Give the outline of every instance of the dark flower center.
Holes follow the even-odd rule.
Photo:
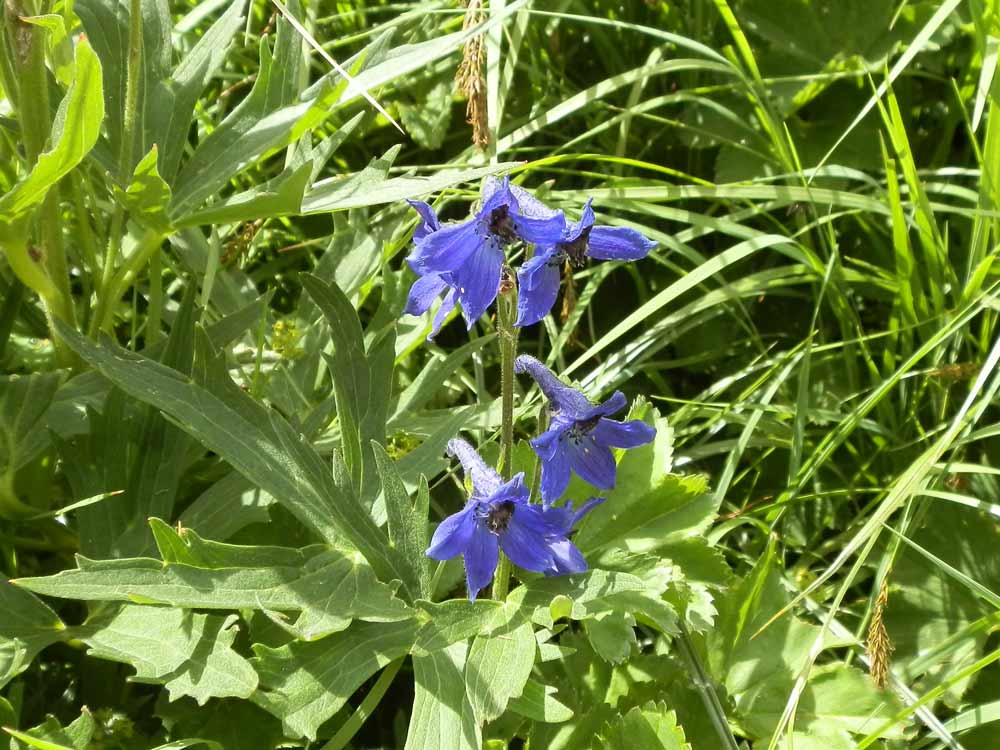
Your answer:
[[[486,518],[486,527],[492,533],[498,535],[506,530],[514,513],[516,506],[514,501],[506,500],[492,506]]]
[[[490,233],[506,243],[513,243],[519,239],[516,233],[514,223],[508,205],[501,205],[491,211],[488,225]]]
[[[578,445],[583,439],[598,423],[602,417],[599,415],[586,420],[578,421],[567,431],[568,438]]]
[[[580,267],[585,264],[591,227],[586,227],[577,238],[570,242],[558,244],[558,248],[568,259],[571,264],[575,267]]]

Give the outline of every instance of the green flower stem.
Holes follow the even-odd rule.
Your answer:
[[[98,331],[107,329],[112,321],[113,304],[121,297],[140,271],[151,259],[154,254],[159,251],[164,235],[154,230],[147,230],[140,240],[139,245],[126,260],[122,267],[106,282],[102,286],[102,290],[99,295],[94,315],[90,322],[90,335],[94,336]]]
[[[399,658],[387,665],[372,688],[368,692],[364,699],[355,711],[340,728],[330,741],[323,746],[320,750],[342,750],[351,740],[364,723],[378,706],[385,693],[390,686],[403,663],[403,659]]]
[[[514,325],[516,318],[517,296],[516,289],[503,290],[509,270],[505,268],[504,273],[505,280],[502,284],[502,290],[498,297],[497,323],[501,370],[501,450],[500,473],[504,480],[509,480],[513,473],[512,459],[513,451],[513,416],[514,361],[516,354],[518,330]],[[508,593],[512,564],[501,550],[493,586],[493,600],[504,601]]]
[[[22,17],[46,12],[46,3],[28,6],[17,0],[10,0],[4,4],[4,26],[8,30],[4,45],[11,44],[11,49],[3,55],[7,61],[5,78],[12,72],[16,78],[16,99],[26,160],[29,169],[35,164],[43,151],[52,126],[46,58],[46,38],[48,33],[44,28],[21,21]],[[42,297],[51,326],[52,319],[59,319],[76,328],[76,320],[63,241],[58,186],[52,186],[39,211],[37,224],[39,228],[37,245],[30,243],[26,226],[10,230],[4,242],[4,249],[12,268],[22,282]],[[53,340],[60,364],[67,366],[76,363],[72,353],[61,343],[53,328]]]
[[[129,25],[130,29],[123,127],[119,158],[119,177],[123,186],[127,183],[134,167],[132,163],[134,147],[139,95],[139,79],[141,71],[143,48],[141,0],[130,0],[130,10]]]

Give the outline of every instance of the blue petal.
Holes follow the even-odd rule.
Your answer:
[[[510,188],[509,176],[498,180],[494,178],[489,180],[484,184],[482,205],[477,214],[480,220],[489,220],[493,211],[501,206],[505,205],[516,209],[517,202]]]
[[[564,441],[566,455],[573,470],[583,479],[594,486],[603,489],[610,489],[614,487],[616,476],[616,464],[611,450],[606,446],[598,444],[588,435],[577,443],[571,440]]]
[[[650,240],[634,229],[624,227],[594,226],[591,231],[588,240],[587,256],[597,259],[622,260],[635,260],[645,257],[658,244]]]
[[[483,231],[482,222],[477,219],[472,219],[461,223],[445,226],[425,236],[416,244],[413,252],[407,259],[412,268],[420,274],[455,272],[469,260],[483,244]]]
[[[597,417],[605,417],[620,411],[627,406],[627,401],[623,393],[619,391],[615,391],[609,399],[591,408],[576,418],[580,421],[589,421]]]
[[[591,410],[593,406],[585,396],[575,389],[562,383],[548,368],[535,358],[528,355],[519,355],[515,361],[515,372],[528,374],[534,379],[550,402],[550,410],[553,414],[575,419]]]
[[[448,285],[438,274],[428,274],[417,279],[411,287],[406,306],[403,312],[410,315],[420,315],[426,312]]]
[[[655,438],[656,430],[644,422],[637,420],[623,422],[602,418],[594,428],[591,434],[596,443],[608,446],[620,448],[631,448],[648,443]]]
[[[497,298],[504,259],[504,254],[496,241],[489,240],[483,243],[478,253],[471,257],[463,266],[452,273],[453,283],[458,289],[458,296],[469,330]]]
[[[525,477],[524,472],[518,472],[513,478],[497,487],[487,498],[489,502],[513,501],[517,503],[527,503],[529,498],[530,493],[524,481]]]
[[[591,205],[593,199],[588,199],[584,207],[580,221],[567,227],[564,237],[563,242],[570,243],[578,239],[585,231],[593,226],[595,222],[595,217]]]
[[[428,334],[427,341],[433,340],[436,337],[447,317],[455,307],[457,302],[457,290],[451,289],[444,299],[433,319],[431,332]]]
[[[432,207],[423,201],[411,200],[407,199],[408,204],[415,209],[423,220],[421,224],[414,230],[413,237],[413,241],[417,242],[424,238],[429,233],[436,231],[440,228],[440,223],[435,211]]]
[[[560,498],[565,491],[569,483],[571,474],[570,469],[570,461],[564,447],[565,441],[560,440],[550,458],[542,460],[542,473],[540,487],[543,502],[546,506]]]
[[[544,460],[550,460],[556,451],[560,450],[560,439],[566,430],[568,428],[562,424],[552,425],[550,429],[530,441],[530,443],[537,455]]]
[[[545,521],[539,506],[523,504],[517,507],[506,529],[499,536],[500,545],[511,561],[523,569],[541,573],[553,565],[552,555],[549,549],[547,537],[551,532],[550,527]]]
[[[448,455],[458,458],[466,475],[473,484],[473,497],[485,499],[496,493],[502,484],[501,477],[494,469],[487,465],[475,449],[467,442],[460,438],[455,438],[448,441],[447,446]]]
[[[588,565],[577,547],[567,539],[559,539],[549,542],[549,548],[552,555],[553,565],[545,571],[545,575],[566,575],[584,572],[588,570]]]
[[[558,265],[550,264],[551,256],[539,258],[537,255],[520,268],[518,273],[519,281],[518,316],[515,325],[522,327],[535,324],[547,315],[555,303],[560,285],[560,271]]]
[[[438,560],[446,560],[463,553],[466,549],[477,527],[475,512],[478,502],[470,501],[463,510],[448,517],[441,522],[435,531],[429,547],[425,553],[428,557]]]
[[[565,215],[559,210],[555,215],[544,218],[537,218],[514,213],[511,218],[517,235],[525,241],[539,245],[553,245],[561,241],[566,229]]]
[[[561,536],[568,536],[579,521],[596,506],[604,502],[604,498],[596,497],[588,500],[578,509],[574,509],[572,502],[568,502],[562,506],[551,506],[544,508],[543,512],[548,523],[556,529]]]
[[[498,563],[498,546],[496,536],[477,523],[475,531],[465,552],[464,560],[465,566],[467,587],[470,600],[475,601],[479,591],[489,584],[492,579]]]
[[[510,190],[516,200],[518,211],[521,215],[529,218],[540,219],[548,219],[558,215],[559,211],[551,208],[543,203],[532,195],[528,190],[517,185],[511,184]]]

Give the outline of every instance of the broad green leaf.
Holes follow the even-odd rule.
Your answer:
[[[50,444],[45,415],[59,387],[61,378],[58,373],[35,373],[28,375],[0,376],[0,517],[8,518],[29,517],[43,510],[26,504],[17,496],[14,483],[15,473],[39,456]]]
[[[512,711],[535,721],[547,723],[560,723],[568,720],[573,717],[573,711],[554,697],[557,691],[555,687],[543,685],[535,680],[528,678],[520,695],[511,699],[508,704],[508,709]]]
[[[690,750],[682,728],[678,726],[675,713],[667,710],[665,703],[656,704],[651,702],[641,707],[635,707],[624,715],[606,725],[602,730],[594,746],[595,750]]]
[[[136,669],[135,681],[165,685],[173,698],[190,696],[202,704],[212,697],[234,697],[247,698],[257,689],[257,675],[246,660],[232,649],[237,629],[235,615],[227,617],[201,614],[178,608],[125,604],[118,608],[104,611],[73,630],[73,636],[82,640],[89,646],[91,656],[129,664]]]
[[[380,669],[408,652],[416,634],[416,621],[408,620],[393,624],[356,623],[346,630],[314,643],[295,642],[277,649],[256,644],[254,665],[260,676],[261,689],[253,695],[253,701],[281,719],[288,736],[314,739],[321,724],[334,715],[363,683]]]
[[[88,750],[96,728],[95,720],[89,710],[85,706],[79,717],[64,728],[54,716],[49,715],[42,724],[22,732],[6,727],[5,731],[28,746],[42,750]]]
[[[294,625],[303,637],[313,639],[344,629],[353,618],[378,622],[400,621],[412,617],[413,611],[393,595],[393,588],[377,581],[371,569],[357,554],[330,550],[307,560],[304,564],[291,566],[203,568],[145,558],[97,561],[77,557],[78,568],[46,577],[17,579],[17,584],[29,590],[57,597],[101,601],[138,601],[168,604],[176,607],[232,610],[237,609],[259,609],[271,612],[301,612]]]
[[[469,648],[467,643],[460,642],[430,654],[413,658],[415,693],[404,750],[439,750],[444,747],[453,750],[481,750],[483,746],[481,732],[476,720],[475,712],[467,694],[464,674]]]
[[[229,379],[224,362],[214,354],[202,328],[196,329],[197,352],[194,381],[167,367],[113,345],[98,346],[63,326],[62,330],[70,346],[125,392],[163,411],[182,428],[287,507],[289,511],[328,542],[345,538],[362,552],[381,580],[403,579],[404,564],[397,553],[389,547],[384,533],[377,527],[347,485],[334,479],[327,464],[283,418],[259,405]]]
[[[225,198],[203,209],[185,215],[176,221],[177,227],[182,227],[234,223],[266,218],[293,215],[300,213],[303,196],[310,179],[312,164],[305,164],[293,170],[288,170],[272,180],[243,192]]]
[[[422,148],[433,150],[439,149],[449,131],[454,93],[454,83],[450,80],[441,80],[422,95],[420,100],[413,104],[399,103],[400,119],[407,132]]]
[[[76,44],[74,82],[60,104],[50,138],[51,148],[40,155],[30,172],[0,199],[0,230],[21,220],[44,200],[50,188],[81,162],[97,141],[104,114],[104,104],[102,96],[101,65],[88,40],[82,39]]]
[[[171,199],[171,189],[160,175],[157,168],[158,149],[155,143],[148,153],[137,164],[126,190],[115,187],[116,198],[129,212],[131,217],[145,226],[165,235],[171,231],[172,227],[166,212]]]
[[[303,200],[302,210],[304,214],[321,213],[398,202],[408,198],[416,198],[468,182],[474,182],[485,176],[503,173],[522,165],[520,162],[509,162],[483,167],[460,170],[446,170],[429,177],[407,176],[386,179],[384,175],[398,151],[395,149],[380,160],[373,161],[365,170],[354,174],[331,178],[316,183]]]
[[[201,707],[189,698],[169,702],[165,693],[161,693],[155,712],[170,729],[172,735],[203,738],[203,742],[223,750],[238,748],[242,750],[274,750],[284,738],[280,723],[275,717],[246,700],[228,699],[216,699]]]
[[[657,551],[688,538],[700,536],[714,520],[721,498],[714,498],[708,491],[707,480],[699,475],[678,475],[668,473],[672,451],[672,433],[666,421],[651,409],[644,420],[657,428],[657,437],[652,443],[624,451],[618,466],[616,487],[606,494],[607,501],[590,513],[575,542],[586,556],[612,545],[637,553]]]
[[[797,675],[819,632],[819,628],[788,613],[758,633],[761,626],[786,604],[791,596],[782,588],[772,556],[765,556],[747,578],[718,600],[719,616],[717,626],[707,632],[707,650],[711,673],[724,677],[724,686],[733,699],[739,720],[754,738],[769,738],[778,724]],[[899,707],[894,694],[876,689],[867,675],[841,664],[832,664],[812,671],[796,709],[794,731],[810,734],[829,735],[871,731],[895,714]],[[902,727],[897,725],[884,736],[901,737]],[[828,645],[836,645],[831,637]]]
[[[528,582],[511,592],[508,601],[516,604],[538,624],[551,629],[555,620],[565,616],[575,620],[582,620],[626,606],[637,614],[645,614],[662,628],[666,628],[676,618],[671,607],[660,599],[660,592],[649,583],[638,576],[626,573],[596,569],[581,575],[539,578]]]
[[[454,599],[438,603],[423,601],[417,603],[421,613],[421,619],[424,623],[415,640],[413,651],[414,655],[424,655],[479,635],[488,635],[508,623],[517,616],[518,606],[482,599],[472,602],[462,599]]]
[[[465,665],[465,680],[468,697],[479,725],[495,720],[504,712],[510,699],[521,694],[530,675],[535,661],[536,641],[532,626],[526,621],[514,626],[500,630],[488,636],[479,636],[473,640]]]
[[[21,590],[4,579],[0,579],[0,610],[4,613],[0,621],[0,688],[27,668],[39,651],[65,637],[66,628],[56,613],[27,591]]]
[[[181,513],[179,522],[185,527],[199,530],[203,535],[222,540],[227,539],[245,526],[255,523],[267,522],[270,517],[268,508],[276,502],[271,495],[257,487],[239,472],[231,471],[209,487]]]
[[[425,553],[429,545],[429,527],[428,514],[429,492],[418,490],[416,502],[412,501],[393,463],[382,445],[372,440],[371,447],[379,472],[388,521],[389,543],[398,548],[414,573],[410,589],[416,591],[423,597],[429,597],[431,580],[430,561]]]
[[[159,519],[153,518],[150,525],[162,558],[167,563],[178,563],[194,567],[213,569],[229,568],[304,567],[314,558],[324,553],[327,548],[323,545],[313,545],[302,548],[267,546],[252,546],[228,544],[204,539],[191,529],[172,527]]]
[[[628,659],[637,643],[634,628],[635,623],[634,618],[627,612],[615,611],[602,614],[588,620],[584,624],[587,635],[594,650],[600,657],[612,664],[618,664]]]
[[[889,578],[891,589],[884,620],[895,648],[892,662],[900,677],[919,691],[929,689],[973,663],[982,656],[989,630],[979,624],[997,611],[969,588],[908,545],[903,548]],[[920,530],[912,540],[932,555],[994,592],[1000,590],[1000,564],[995,555],[983,554],[984,550],[995,549],[1000,541],[997,525],[980,512],[934,500],[928,509]],[[953,685],[944,696],[947,702],[956,706],[971,682],[970,677]]]

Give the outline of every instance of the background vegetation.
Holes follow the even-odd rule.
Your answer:
[[[351,85],[265,1],[7,0],[0,77],[0,367],[0,571],[25,583],[0,585],[0,717],[13,747],[148,748],[215,742],[226,748],[461,747],[490,743],[537,748],[779,747],[994,748],[1000,735],[1000,583],[997,245],[1000,241],[998,11],[994,0],[737,0],[493,2],[477,27],[454,2],[289,2],[310,36],[353,73]],[[484,174],[504,172],[574,217],[590,196],[603,222],[635,226],[661,246],[640,264],[595,264],[577,271],[552,317],[522,333],[520,345],[596,396],[619,387],[664,415],[656,448],[620,464],[622,516],[595,518],[580,534],[595,566],[662,579],[655,597],[675,618],[665,625],[645,602],[553,613],[519,687],[452,695],[448,669],[493,662],[524,630],[488,638],[481,623],[420,656],[382,579],[437,600],[462,595],[459,567],[406,572],[373,541],[365,565],[317,548],[349,527],[362,541],[377,533],[328,498],[356,497],[393,531],[393,493],[428,499],[432,521],[454,511],[461,497],[442,450],[460,429],[488,444],[499,428],[497,363],[488,319],[469,332],[454,322],[428,345],[428,320],[399,316],[412,275],[402,264],[416,220],[403,198],[434,198],[444,218],[463,218]],[[482,30],[487,149],[476,149],[454,79],[466,43]],[[239,595],[190,582],[170,591],[155,571],[270,570]],[[356,581],[355,599],[325,608],[328,580]],[[537,394],[524,388],[518,399],[525,418],[537,414]],[[332,687],[314,666],[358,678]],[[422,615],[462,628],[436,603]],[[677,473],[654,488],[648,467]],[[363,388],[337,386],[348,371]],[[468,655],[454,644],[478,634]]]

